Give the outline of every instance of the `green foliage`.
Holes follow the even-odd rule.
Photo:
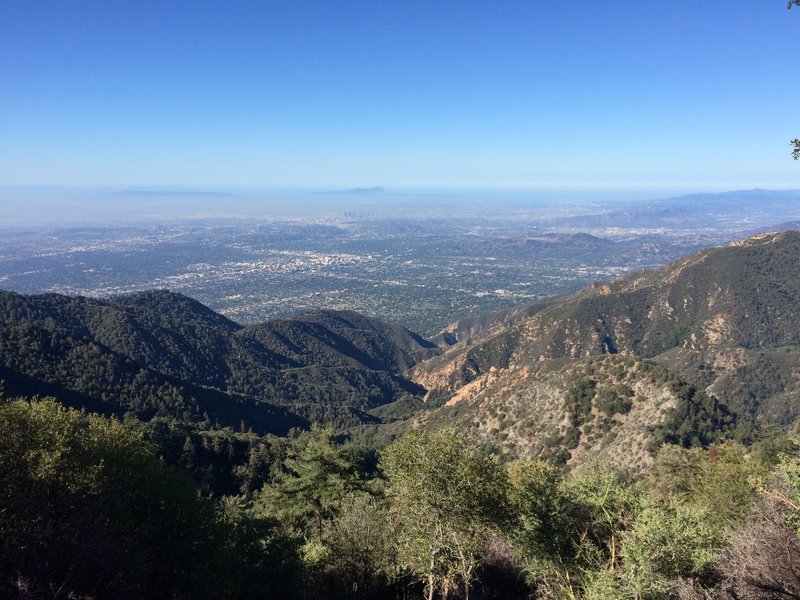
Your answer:
[[[64,408],[53,402],[3,401],[0,410],[0,593],[10,596],[23,587],[38,595],[59,587],[76,598],[291,597],[295,596],[357,599],[380,598],[404,593],[401,586],[418,581],[426,585],[429,598],[479,593],[488,598],[523,571],[540,598],[661,600],[675,597],[689,585],[710,589],[739,562],[719,551],[729,531],[747,527],[760,494],[784,507],[784,521],[767,523],[763,548],[800,528],[800,461],[786,453],[774,469],[774,448],[795,448],[778,439],[759,461],[755,452],[733,443],[702,449],[668,445],[661,447],[649,478],[639,483],[601,465],[589,465],[569,475],[544,462],[517,461],[503,468],[493,456],[478,452],[469,438],[452,429],[411,432],[386,449],[380,463],[387,481],[378,480],[374,456],[337,442],[331,429],[318,426],[280,442],[241,432],[197,430],[161,420],[146,424],[130,419],[125,423]],[[252,465],[266,485],[255,493],[253,506],[244,496],[229,495],[217,500],[201,497],[192,482],[156,458],[156,446],[146,440],[157,442],[160,453],[197,476],[207,465],[236,491],[246,479],[236,474]],[[744,545],[741,556],[754,562],[759,558]],[[528,592],[510,585],[516,595]]]
[[[566,478],[547,464],[522,462],[509,465],[513,501],[518,517],[513,545],[525,561],[528,575],[541,598],[560,598],[654,600],[673,598],[691,582],[713,585],[716,580],[713,563],[716,553],[724,544],[724,533],[745,518],[755,497],[751,474],[742,453],[735,449],[712,451],[664,447],[654,470],[655,487],[663,493],[648,499],[644,489],[627,480],[624,475],[594,464]],[[738,478],[734,485],[729,478]]]
[[[718,576],[722,581],[722,598],[791,598],[800,596],[800,480],[800,462],[795,454],[783,456],[779,464],[769,472],[762,473],[756,481],[759,497],[754,509],[743,522],[728,533],[729,547],[719,553],[713,565]]]
[[[625,597],[657,600],[675,597],[675,592],[684,578],[709,577],[708,572],[714,553],[722,544],[721,536],[709,523],[708,515],[704,511],[678,504],[664,506],[654,505],[644,507],[637,515],[631,528],[622,537],[620,555],[622,567],[614,574],[622,593],[619,597]],[[587,592],[587,599],[593,595]]]
[[[564,492],[566,499],[570,506],[569,527],[573,532],[575,543],[575,559],[589,563],[599,560],[613,567],[618,559],[618,544],[620,534],[627,529],[642,499],[642,493],[621,473],[598,465],[588,466],[565,481]]]
[[[242,581],[229,575],[250,572],[248,557],[258,554],[261,562],[279,559],[263,546],[264,524],[254,520],[238,520],[235,528],[220,512],[215,502],[201,499],[191,481],[163,464],[142,437],[117,421],[64,408],[52,400],[31,403],[19,400],[0,403],[0,575],[3,586],[14,579],[36,596],[60,589],[65,596],[131,598],[218,597],[246,595]],[[240,532],[261,527],[257,540],[246,541]],[[289,557],[292,552],[282,549],[280,555]]]
[[[367,490],[367,474],[363,462],[354,449],[336,444],[333,428],[316,425],[308,432],[304,432],[294,439],[282,464],[282,471],[277,474],[272,482],[262,488],[255,496],[255,508],[259,514],[277,518],[294,534],[310,539],[321,535],[325,525],[338,514],[343,499],[354,492]]]
[[[780,427],[767,425],[759,428],[750,435],[749,453],[757,462],[764,465],[773,466],[777,465],[783,457],[796,455],[798,450],[798,443],[791,437]]]
[[[772,479],[765,482],[760,482],[759,489],[766,496],[778,504],[785,514],[785,521],[800,537],[800,458],[796,455],[785,455],[781,459],[773,475]]]
[[[376,478],[377,461],[374,455],[351,445],[338,443],[331,427],[315,425],[310,431],[297,434],[284,450],[284,457],[266,485],[254,494],[253,511],[256,515],[275,520],[300,547],[303,592],[311,596],[319,595],[329,598],[357,598],[380,597],[393,582],[397,573],[394,548],[386,507],[381,498],[381,481]]]
[[[224,570],[216,575],[230,587],[222,596],[244,598],[296,598],[302,583],[303,567],[296,541],[285,535],[281,526],[276,520],[255,515],[247,503],[236,497],[227,497],[222,500],[217,517],[224,534],[223,544],[214,550],[225,555]]]
[[[683,324],[675,327],[671,332],[672,338],[672,345],[677,346],[683,345],[686,340],[696,331],[696,327],[687,324]]]
[[[144,439],[153,444],[164,461],[191,475],[205,496],[242,495],[248,496],[268,482],[272,481],[279,471],[288,446],[288,438],[279,438],[269,435],[261,436],[251,431],[246,432],[236,431],[228,427],[220,429],[207,429],[199,425],[170,419],[158,418],[143,422],[127,414],[124,422],[126,426],[141,433]]]
[[[592,402],[596,394],[596,387],[597,383],[594,379],[582,378],[574,382],[567,395],[566,400],[572,411],[573,415],[573,426],[580,427],[592,413]]]
[[[746,415],[753,417],[760,411],[762,403],[779,394],[785,390],[787,386],[786,376],[774,362],[769,355],[762,355],[754,358],[747,364],[736,368],[732,379],[726,386],[724,391],[727,397],[736,399],[736,407]],[[785,411],[788,416],[793,416],[791,411]]]
[[[357,598],[374,596],[389,585],[398,574],[398,567],[395,560],[396,554],[395,540],[392,534],[385,505],[369,494],[353,493],[343,499],[337,516],[325,524],[321,540],[325,550],[325,560],[318,563],[331,589],[329,595],[339,595]]]
[[[758,496],[758,482],[767,471],[767,466],[748,457],[744,448],[734,442],[714,447],[705,452],[699,449],[686,449],[669,445],[662,447],[656,457],[650,479],[650,489],[653,497],[662,501],[676,501],[706,512],[708,522],[720,533],[740,523],[746,518]]]
[[[381,465],[387,478],[387,494],[393,519],[399,530],[397,534],[399,560],[419,579],[426,582],[429,599],[438,591],[445,595],[459,583],[468,598],[471,583],[491,535],[508,522],[509,508],[507,500],[508,480],[505,472],[495,458],[475,455],[471,441],[453,429],[434,431],[412,431],[387,448],[381,459]]]
[[[511,467],[514,496],[520,517],[515,543],[525,560],[528,576],[543,597],[573,598],[582,593],[593,575],[604,570],[614,571],[620,563],[620,538],[629,527],[642,500],[641,492],[632,486],[618,473],[600,467],[588,469],[564,479],[551,467],[535,463],[524,463]]]
[[[515,461],[508,466],[510,485],[510,498],[516,519],[513,541],[515,546],[524,556],[531,557],[549,556],[556,559],[571,555],[573,540],[566,528],[568,508],[562,489],[563,477],[561,470],[543,461]]]
[[[633,392],[628,386],[617,386],[621,388],[621,393],[615,390],[603,390],[597,394],[597,399],[596,401],[598,409],[610,417],[616,414],[627,414],[631,409],[633,404],[632,400]]]
[[[732,437],[736,429],[737,419],[725,405],[712,396],[690,384],[676,379],[672,386],[678,398],[677,406],[669,411],[666,419],[652,430],[654,449],[663,444],[676,444],[687,448],[694,447],[706,447]]]

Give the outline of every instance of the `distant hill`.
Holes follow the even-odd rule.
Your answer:
[[[551,249],[561,251],[588,251],[609,253],[616,243],[610,240],[584,233],[568,234],[544,233],[544,234],[495,240],[488,245],[487,251],[494,252],[501,249],[505,251],[514,250],[520,253],[533,250],[540,251],[546,249]]]
[[[0,291],[0,363],[8,394],[51,394],[67,398],[71,404],[119,414],[128,410],[146,419],[159,414],[190,421],[207,420],[238,428],[243,424],[259,431],[284,432],[293,426],[305,426],[311,420],[323,420],[343,425],[375,420],[366,411],[408,396],[422,396],[424,390],[403,377],[403,371],[437,352],[436,346],[405,329],[349,312],[319,312],[244,328],[190,298],[165,291],[152,291],[103,300],[57,295],[26,296]]]
[[[736,223],[767,223],[776,220],[794,220],[800,217],[800,190],[773,190],[753,189],[718,193],[694,194],[645,202],[632,203],[616,209],[592,214],[570,216],[554,220],[552,224],[586,229],[614,227],[654,229],[684,229],[727,228]]]

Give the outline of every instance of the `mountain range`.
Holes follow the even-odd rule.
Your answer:
[[[182,295],[160,290],[104,299],[0,292],[0,374],[7,395],[53,395],[68,404],[119,416],[129,411],[143,420],[159,416],[278,435],[320,420],[354,432],[384,440],[410,428],[454,424],[476,435],[487,448],[511,457],[539,457],[575,467],[599,455],[635,470],[646,468],[657,443],[703,444],[754,424],[791,425],[800,415],[800,232],[759,234],[731,245],[697,252],[657,270],[638,272],[567,295],[454,323],[427,340],[409,330],[349,311],[317,311],[244,327]]]
[[[151,291],[102,300],[53,294],[26,296],[8,292],[0,292],[0,373],[8,395],[48,394],[63,398],[65,402],[103,412],[122,414],[129,411],[144,419],[159,415],[278,434],[318,419],[350,426],[369,418],[367,410],[407,395],[421,395],[423,390],[400,373],[436,351],[435,345],[406,330],[349,312],[318,312],[246,327],[237,324],[184,296],[164,291]]]

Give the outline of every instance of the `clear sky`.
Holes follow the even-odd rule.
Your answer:
[[[117,186],[489,186],[580,187],[673,186],[687,188],[800,187],[800,162],[791,161],[789,140],[800,135],[800,85],[796,57],[800,41],[800,9],[787,10],[785,0],[706,0],[571,2],[549,0],[408,0],[114,1],[0,0],[0,185]]]

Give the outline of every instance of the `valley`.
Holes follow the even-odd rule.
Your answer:
[[[263,216],[247,211],[235,218],[197,207],[200,217],[177,219],[141,216],[122,222],[65,226],[7,227],[0,243],[0,288],[23,293],[53,292],[101,297],[155,289],[167,289],[189,295],[239,323],[247,324],[315,309],[349,309],[432,336],[450,322],[575,291],[593,282],[604,281],[638,269],[657,267],[697,249],[727,243],[758,230],[791,226],[792,219],[800,218],[800,193],[754,191],[650,202],[562,205],[491,202],[482,213],[480,203],[432,213],[418,198],[396,200],[378,194],[305,207],[291,217]],[[225,212],[236,212],[238,204],[233,200],[225,203]],[[352,209],[371,206],[375,214]],[[96,200],[98,213],[105,205]]]
[[[380,446],[411,428],[457,425],[506,458],[538,458],[574,467],[588,457],[603,456],[635,472],[647,466],[658,443],[652,434],[690,402],[698,412],[686,426],[700,439],[714,439],[738,424],[742,430],[763,425],[789,426],[798,418],[800,322],[795,308],[800,302],[796,256],[800,255],[800,233],[791,231],[758,235],[729,245],[698,251],[658,269],[642,271],[585,287],[581,291],[457,322],[428,339],[404,327],[346,310],[316,310],[248,325],[240,324],[179,293],[163,291],[138,292],[101,299],[55,295],[0,294],[0,351],[8,392],[20,395],[66,392],[71,404],[120,415],[130,410],[140,418],[166,417],[281,434],[320,420]]]

